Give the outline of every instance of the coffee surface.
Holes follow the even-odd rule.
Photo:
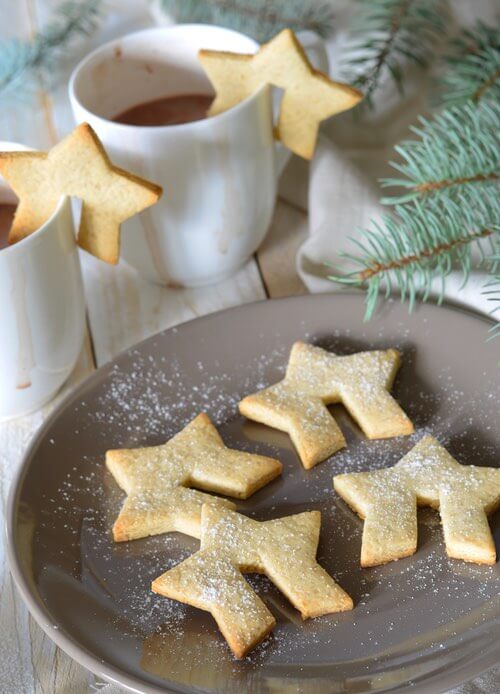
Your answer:
[[[112,118],[113,122],[138,126],[155,126],[174,125],[192,122],[204,119],[213,100],[213,96],[202,94],[186,94],[182,95],[169,96],[138,104],[124,111]]]
[[[0,203],[0,249],[6,248],[8,245],[8,239],[9,233],[13,220],[17,205],[9,203]]]

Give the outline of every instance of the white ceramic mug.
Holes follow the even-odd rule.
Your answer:
[[[232,109],[214,117],[179,125],[147,127],[114,123],[110,119],[132,106],[165,96],[198,93],[211,94],[212,90],[197,57],[200,48],[252,53],[258,49],[258,43],[243,34],[219,27],[200,25],[179,25],[149,29],[125,36],[97,49],[78,65],[70,79],[69,94],[76,122],[89,122],[102,140],[113,162],[163,186],[164,195],[157,204],[123,224],[121,256],[149,280],[172,286],[194,286],[208,284],[229,276],[245,263],[262,241],[270,224],[276,198],[277,176],[289,154],[274,143],[271,92],[268,86]],[[314,60],[324,68],[326,54],[309,35],[310,50]]]
[[[34,233],[13,245],[0,250],[0,421],[26,414],[39,408],[52,398],[74,368],[82,346],[85,326],[85,306],[80,265],[74,234],[73,220],[69,198],[64,197],[60,201],[51,218]],[[0,203],[16,203],[16,197],[0,176]],[[24,146],[14,143],[0,142],[0,151],[27,150]]]

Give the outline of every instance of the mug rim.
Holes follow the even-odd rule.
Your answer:
[[[13,244],[8,245],[0,250],[0,258],[4,257],[11,256],[16,252],[18,253],[30,243],[32,243],[46,232],[52,222],[61,211],[69,197],[63,194],[59,200],[53,212],[47,220],[38,228],[33,232]],[[9,141],[0,141],[0,151],[8,151],[12,152],[21,151],[37,151],[32,148],[17,142]],[[15,193],[6,181],[0,175],[0,188],[8,188],[15,196]]]
[[[193,29],[216,30],[241,37],[253,43],[257,51],[260,44],[251,37],[241,32],[217,25],[198,23],[183,23],[164,26],[155,26],[128,33],[120,37],[115,38],[97,47],[89,53],[76,65],[71,74],[68,84],[68,95],[74,111],[76,106],[92,116],[96,120],[107,124],[112,123],[114,127],[126,129],[138,129],[150,132],[167,130],[195,128],[205,124],[207,120],[219,122],[226,118],[230,117],[251,104],[264,91],[268,89],[268,85],[264,84],[255,92],[242,101],[227,110],[215,115],[199,120],[185,123],[158,125],[139,125],[120,123],[99,115],[85,105],[76,94],[76,82],[80,74],[95,57],[107,51],[115,44],[143,35]]]

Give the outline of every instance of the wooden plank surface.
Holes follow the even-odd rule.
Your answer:
[[[255,261],[251,260],[232,278],[211,286],[192,289],[170,289],[144,281],[129,267],[124,263],[111,267],[87,255],[83,260],[85,287],[91,330],[97,365],[101,365],[127,347],[161,330],[202,315],[243,303],[264,299],[265,295]]]
[[[307,290],[296,270],[296,256],[298,248],[307,236],[307,216],[303,211],[280,199],[277,203],[271,227],[257,254],[257,259],[262,279],[268,296],[274,298],[307,293]]]
[[[0,661],[4,665],[0,675],[0,691],[9,693],[78,691],[83,693],[89,689],[76,689],[77,683],[88,682],[90,675],[57,648],[38,626],[29,614],[15,588],[6,563],[5,532],[0,533],[0,631],[2,635]],[[5,514],[8,490],[23,454],[33,436],[56,405],[86,376],[93,371],[94,367],[89,339],[87,335],[78,362],[71,376],[54,400],[41,411],[0,425],[0,501],[3,516]],[[7,682],[10,689],[2,689],[3,684]]]

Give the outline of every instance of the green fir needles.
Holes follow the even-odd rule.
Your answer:
[[[331,3],[314,0],[161,0],[161,8],[177,22],[196,22],[216,24],[240,31],[251,36],[259,42],[267,41],[284,28],[289,28],[295,31],[312,30],[324,37],[329,34],[332,28],[332,10]]]
[[[98,22],[101,0],[86,0],[82,2],[75,0],[68,0],[60,5],[54,16],[45,28],[28,41],[22,41],[15,39],[5,41],[0,44],[0,94],[9,92],[21,85],[25,88],[29,77],[47,75],[64,49],[68,48],[77,37],[90,34]]]
[[[405,65],[411,63],[425,68],[433,57],[437,39],[445,34],[447,11],[447,0],[358,0],[359,10],[353,20],[352,32],[353,38],[343,69],[346,79],[365,93],[365,103],[371,104],[373,95],[387,75],[392,78],[398,89],[402,90]]]
[[[450,202],[444,209],[432,203],[423,208],[420,202],[395,207],[395,216],[384,216],[380,224],[373,223],[373,228],[363,232],[361,239],[351,239],[359,251],[354,255],[343,253],[343,257],[351,261],[355,268],[352,273],[331,279],[345,284],[366,286],[366,319],[370,319],[376,307],[379,293],[385,286],[385,295],[389,296],[395,288],[400,294],[402,301],[408,300],[411,310],[418,295],[426,302],[431,292],[437,290],[439,303],[443,298],[446,278],[456,266],[462,271],[464,285],[470,273],[473,247],[478,249],[482,262],[494,268],[492,258],[500,237],[500,224],[492,222],[486,209],[472,211]],[[436,280],[440,283],[439,287],[434,286]]]
[[[451,50],[445,59],[446,71],[442,79],[443,96],[442,101],[447,105],[461,104],[469,100],[477,103],[485,99],[500,102],[500,26],[491,27],[479,22],[473,30],[465,30],[451,42]]]
[[[492,279],[486,283],[485,293],[497,304],[500,300],[500,280],[497,269],[500,258],[500,205],[498,196],[500,172],[500,102],[498,30],[479,23],[474,29],[465,31],[453,42],[453,51],[445,59],[448,70],[440,82],[445,91],[441,99],[450,106],[432,119],[419,118],[419,126],[411,128],[417,139],[403,142],[395,148],[401,161],[390,163],[401,176],[381,180],[382,186],[400,189],[394,195],[382,198],[382,203],[395,206],[393,215],[386,215],[370,229],[362,231],[360,239],[353,239],[357,252],[342,254],[353,266],[352,272],[342,276],[331,276],[334,281],[366,288],[366,318],[370,317],[375,309],[379,292],[384,288],[387,295],[394,289],[412,306],[417,296],[427,299],[431,290],[443,298],[446,278],[454,268],[462,270],[464,285],[468,279],[474,249]],[[492,334],[500,335],[498,326]]]
[[[457,267],[462,271],[464,284],[469,276],[473,249],[477,250],[488,272],[495,273],[500,241],[500,219],[498,199],[498,181],[500,173],[500,145],[498,131],[500,120],[500,105],[486,102],[477,108],[471,104],[447,110],[430,122],[421,118],[422,127],[413,129],[420,139],[403,143],[397,149],[404,163],[393,165],[405,178],[383,180],[384,185],[396,185],[406,190],[401,195],[384,199],[386,203],[395,204],[394,214],[384,216],[380,223],[373,223],[372,228],[362,232],[360,239],[351,239],[358,252],[342,254],[355,268],[345,276],[331,276],[334,281],[367,288],[366,319],[375,311],[379,291],[385,287],[386,296],[396,289],[404,300],[409,300],[411,309],[418,294],[426,301],[431,290],[437,291],[439,300],[443,299],[446,277]]]
[[[478,197],[491,206],[492,216],[496,206],[497,186],[500,173],[500,103],[485,103],[478,107],[472,104],[446,110],[431,120],[420,118],[420,127],[410,128],[418,139],[402,143],[394,148],[401,158],[402,162],[391,162],[391,166],[400,173],[403,177],[382,179],[382,187],[396,186],[406,191],[395,196],[382,198],[383,204],[399,204],[418,199],[424,201],[434,198],[451,198],[472,206]]]

